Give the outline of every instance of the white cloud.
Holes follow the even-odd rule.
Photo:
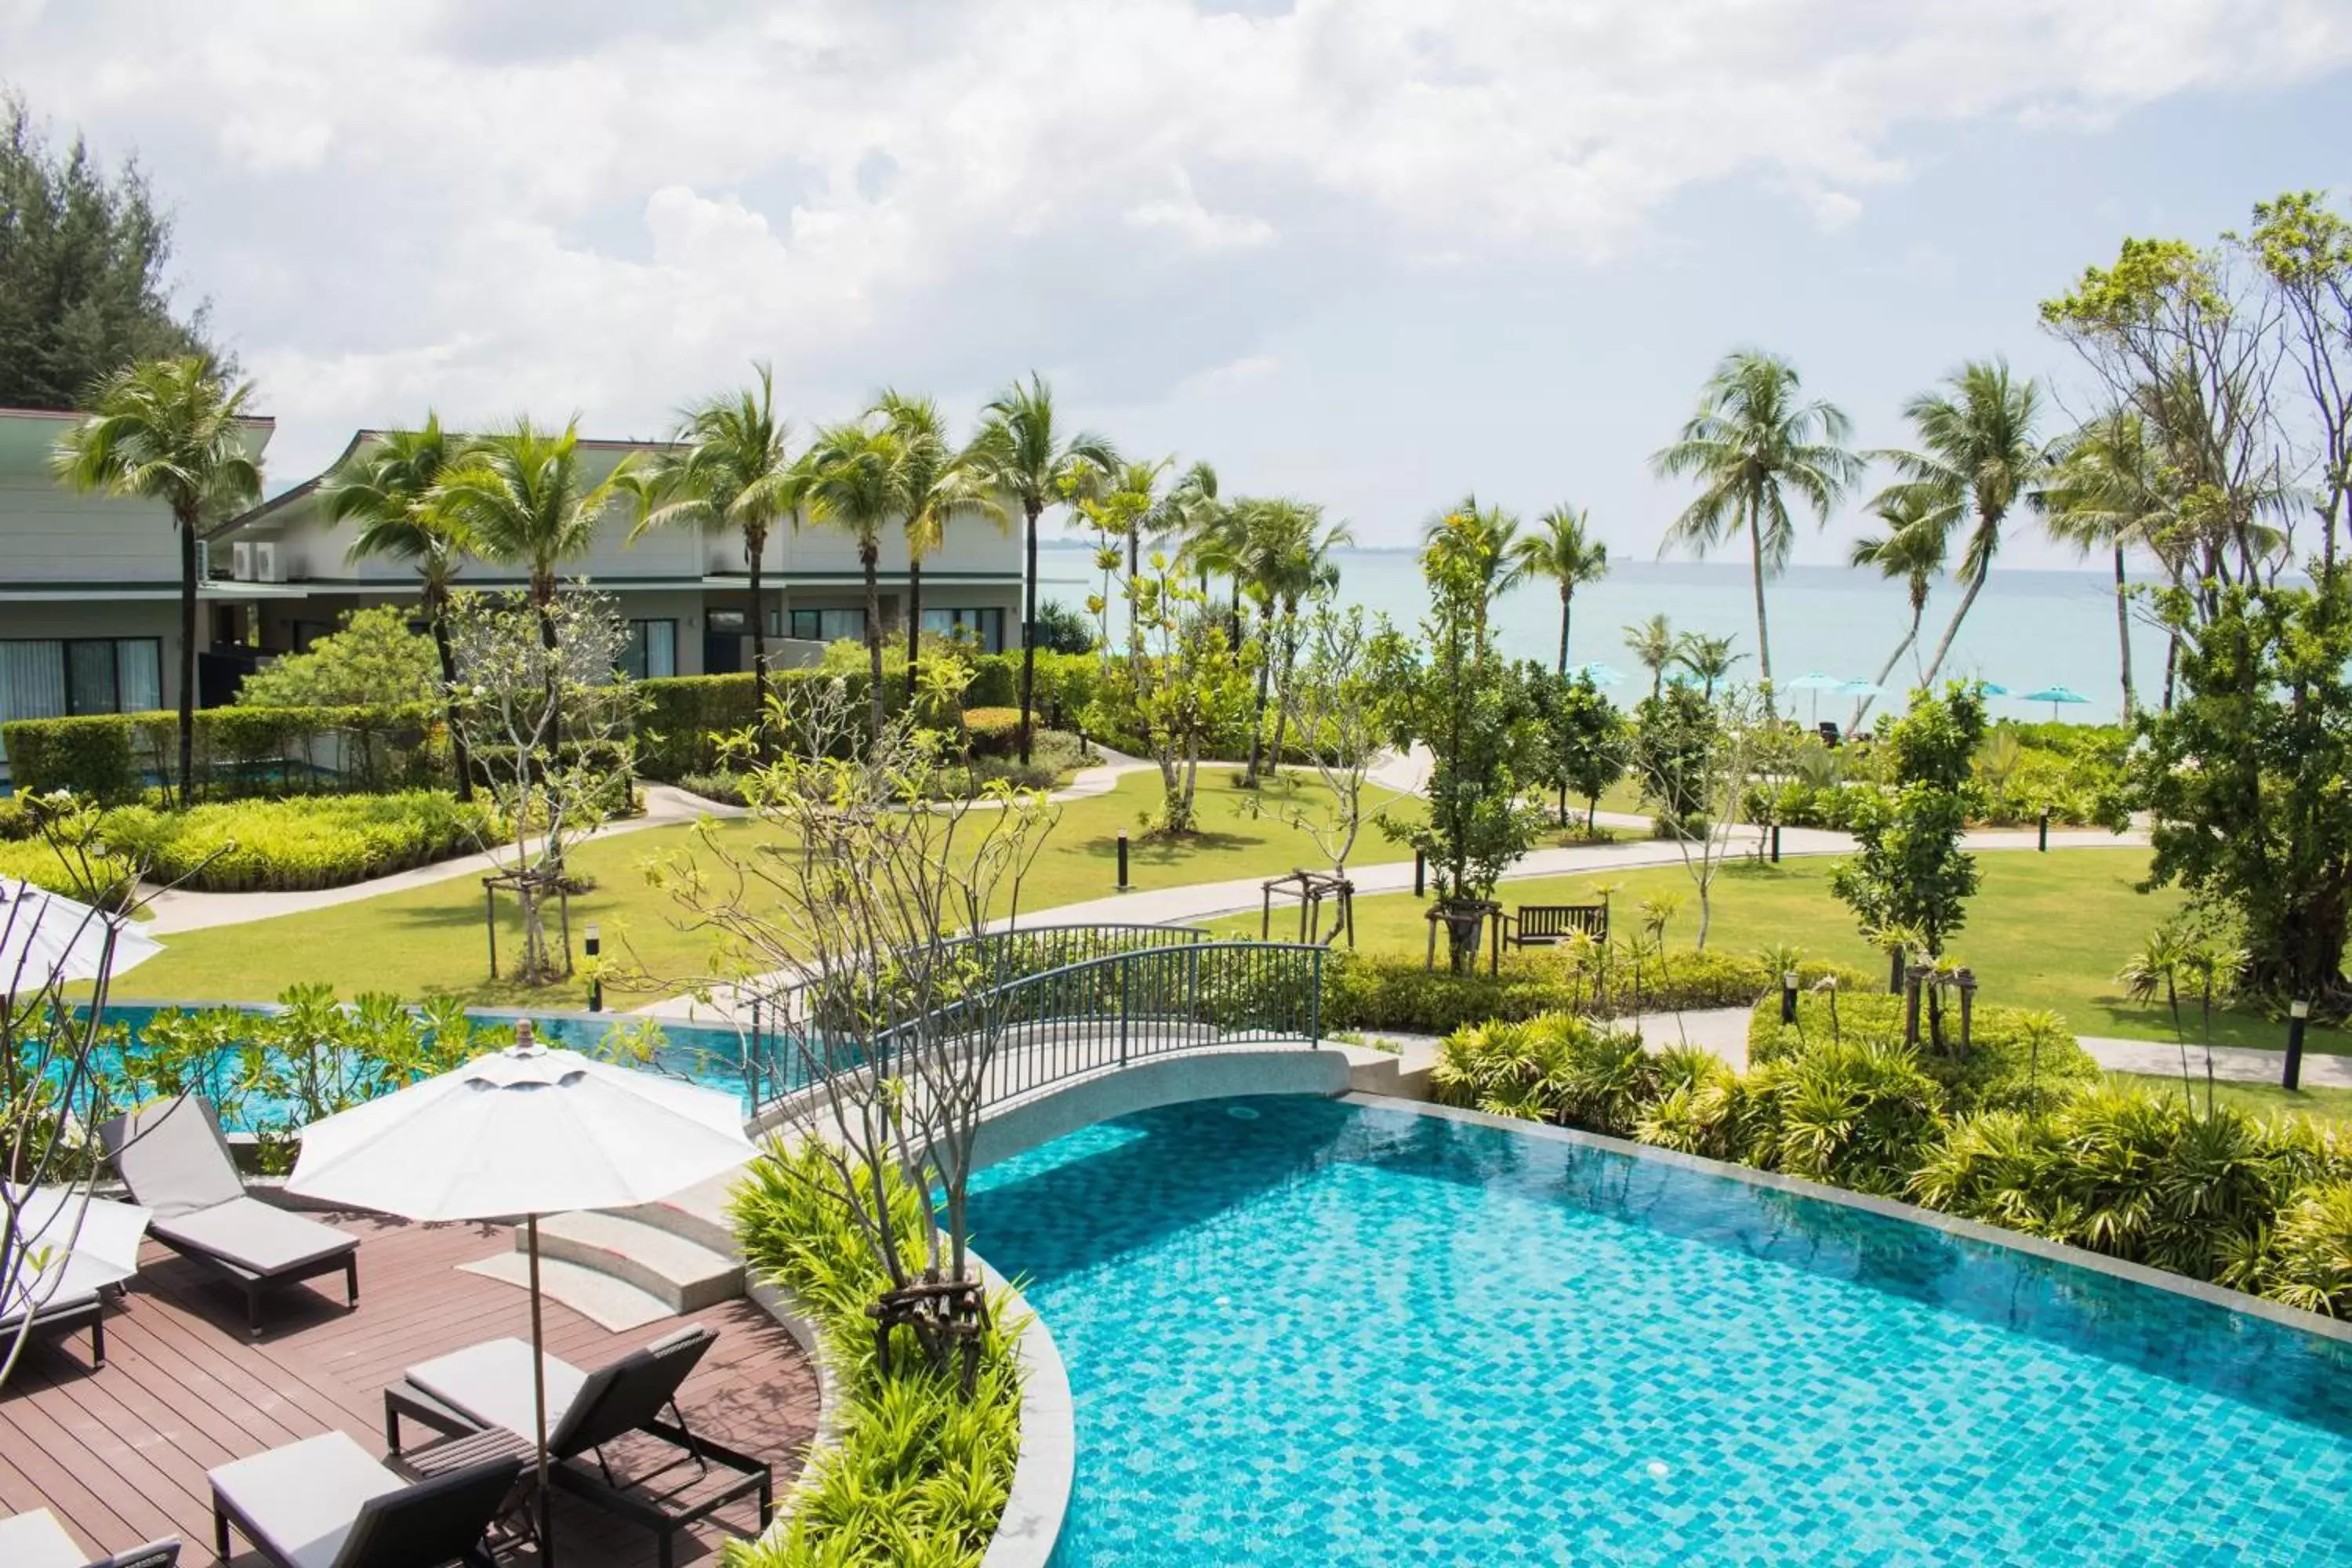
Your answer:
[[[1211,398],[1268,379],[1280,369],[1280,362],[1275,355],[1260,353],[1249,355],[1184,376],[1171,388],[1171,399],[1179,402]]]
[[[1871,0],[1648,0],[1638,7],[1519,0],[1302,0],[1286,15],[1203,14],[1186,0],[782,1],[756,9],[688,5],[650,23],[627,5],[588,6],[563,29],[514,28],[464,0],[426,6],[29,5],[0,3],[0,58],[41,110],[117,148],[137,144],[183,208],[184,265],[281,411],[287,452],[334,451],[352,423],[408,417],[425,398],[495,410],[583,407],[596,428],[653,429],[677,403],[768,355],[801,395],[859,390],[913,345],[956,374],[966,359],[1136,354],[1131,331],[1152,331],[1160,394],[1263,361],[1265,330],[1228,310],[1207,330],[1177,318],[1213,276],[1290,279],[1289,300],[1311,296],[1325,268],[1363,258],[1594,260],[1640,246],[1668,201],[1721,182],[1748,181],[1832,230],[1853,221],[1869,192],[1908,176],[1894,146],[1917,127],[1986,117],[2092,124],[2173,94],[2307,79],[2352,59],[2352,21],[2338,0],[1980,0],[1963,7],[1891,6]]]

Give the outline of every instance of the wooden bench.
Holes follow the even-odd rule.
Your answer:
[[[1515,914],[1502,917],[1501,939],[1519,947],[1559,944],[1580,933],[1598,942],[1608,940],[1608,907],[1606,903],[1561,905],[1518,905]]]

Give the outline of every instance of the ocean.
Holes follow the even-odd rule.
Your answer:
[[[1946,662],[1944,676],[1978,677],[2020,693],[2063,685],[2090,700],[2056,708],[2055,717],[2074,722],[2114,721],[2121,711],[2121,690],[2112,575],[2094,571],[1995,569],[1990,574]],[[1625,628],[1664,612],[1675,630],[1737,637],[1734,679],[1752,679],[1757,673],[1752,588],[1745,562],[1664,562],[1620,557],[1603,580],[1578,589],[1573,605],[1570,661],[1608,663],[1625,674],[1612,694],[1628,703],[1639,695],[1641,669],[1625,647]],[[1844,679],[1874,679],[1908,621],[1904,584],[1839,565],[1796,565],[1767,585],[1775,674],[1780,686],[1811,671]],[[1339,552],[1339,601],[1385,615],[1401,628],[1416,628],[1428,605],[1414,551],[1360,548]],[[1556,586],[1541,580],[1504,595],[1492,612],[1500,647],[1512,655],[1552,663],[1557,655],[1559,609]],[[1890,674],[1881,705],[1901,702],[1932,651],[1961,595],[1957,584],[1940,580],[1928,600],[1919,647]],[[1096,584],[1079,551],[1056,548],[1041,554],[1042,596],[1080,607]],[[2160,689],[2164,645],[2158,630],[2134,622],[2134,682],[2145,700]],[[1845,721],[1853,700],[1794,692],[1800,714]],[[1994,716],[2051,720],[2053,707],[2010,697],[1990,700]]]

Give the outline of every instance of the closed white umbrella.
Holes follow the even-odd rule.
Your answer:
[[[161,945],[138,932],[126,917],[110,913],[23,881],[0,877],[0,995],[41,988],[52,980],[91,981],[104,973],[119,973],[163,952]]]
[[[537,1220],[541,1214],[652,1203],[741,1165],[757,1152],[743,1133],[741,1108],[731,1095],[531,1043],[528,1021],[518,1026],[519,1044],[306,1127],[289,1194],[429,1222],[524,1216],[528,1233],[542,1551],[549,1553],[545,1390]]]
[[[6,1190],[7,1208],[15,1216],[18,1236],[7,1279],[0,1283],[0,1319],[90,1292],[130,1278],[137,1272],[139,1249],[152,1212],[133,1205],[95,1198],[78,1189],[60,1186],[21,1187],[11,1184]]]

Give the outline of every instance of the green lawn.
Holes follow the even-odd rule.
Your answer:
[[[2216,1103],[2233,1106],[2259,1116],[2298,1115],[2352,1132],[2352,1089],[2322,1087],[2289,1091],[2276,1085],[2220,1082],[2214,1086]],[[2108,1079],[2117,1083],[2157,1092],[2181,1094],[2185,1089],[2179,1078],[2113,1072]],[[2200,1078],[2190,1088],[2194,1106],[2201,1110],[2205,1102],[2205,1089]],[[2192,1072],[2200,1071],[2192,1049]]]
[[[527,988],[487,979],[482,890],[470,874],[415,889],[293,915],[169,936],[163,953],[118,980],[114,994],[125,1000],[267,1000],[295,982],[329,982],[347,995],[366,989],[415,997],[446,994],[484,1005],[581,1005],[583,987]],[[1118,835],[1130,834],[1130,880],[1140,889],[1269,875],[1319,861],[1309,839],[1270,813],[1307,787],[1288,777],[1259,793],[1239,790],[1232,770],[1202,770],[1200,789],[1202,832],[1181,842],[1145,838],[1142,823],[1160,798],[1157,773],[1130,773],[1111,795],[1064,804],[1023,890],[1024,908],[1035,911],[1114,892]],[[669,982],[643,994],[608,989],[608,1005],[628,1006],[677,992],[709,967],[709,938],[677,929],[676,905],[646,882],[646,862],[691,847],[694,829],[679,826],[646,829],[581,846],[572,856],[572,868],[595,881],[594,889],[570,901],[575,944],[589,922],[600,924],[607,953],[629,952],[645,970]],[[760,824],[735,821],[716,827],[720,841],[737,852],[777,837]],[[1397,851],[1369,825],[1359,847],[1359,864],[1396,859]],[[520,950],[520,935],[510,900],[501,899],[501,961]],[[1418,816],[1419,801],[1379,795],[1379,807]],[[1252,803],[1264,804],[1269,815],[1251,816]]]
[[[2137,893],[2132,885],[2147,870],[2147,850],[2119,848],[1986,852],[1979,858],[1983,882],[1950,951],[1979,975],[1984,1002],[2058,1012],[2078,1034],[2173,1040],[2168,1014],[2128,1001],[2113,977],[2146,932],[2179,905],[2178,892]],[[1746,952],[1776,942],[1794,942],[1810,957],[1842,962],[1877,976],[1886,962],[1859,938],[1852,913],[1828,890],[1829,858],[1803,858],[1766,868],[1738,861],[1717,879],[1709,945]],[[1605,875],[1505,882],[1497,897],[1506,904],[1594,901],[1599,881],[1613,884],[1612,910],[1622,931],[1645,899],[1672,894],[1682,901],[1666,929],[1667,941],[1688,943],[1696,936],[1697,901],[1690,879],[1680,867]],[[1363,947],[1422,955],[1427,938],[1423,904],[1406,895],[1361,899],[1358,905],[1358,941]],[[2279,1048],[2284,1026],[2250,1015],[2216,1015],[2214,1042]],[[2307,1040],[2314,1050],[2352,1053],[2352,1033],[2314,1028]],[[1234,934],[1255,935],[1257,919],[1253,915],[1217,922]]]

